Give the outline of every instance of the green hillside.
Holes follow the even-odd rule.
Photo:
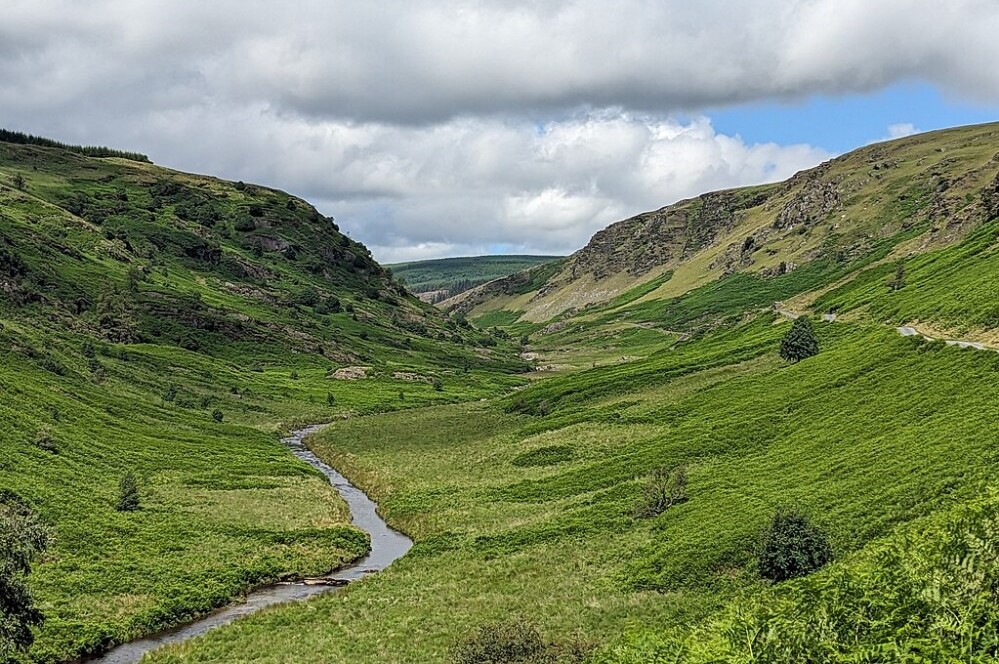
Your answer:
[[[285,576],[324,572],[367,551],[367,536],[351,527],[344,504],[323,479],[279,444],[278,434],[297,424],[321,422],[348,415],[484,397],[517,383],[523,366],[509,340],[481,333],[414,299],[357,244],[305,201],[265,187],[175,172],[115,151],[14,138],[0,143],[0,484],[31,505],[54,529],[54,541],[31,580],[46,618],[28,660],[60,662],[181,622],[226,603],[252,587]],[[128,471],[138,478],[142,510],[117,512],[119,483]]]
[[[353,418],[329,428],[312,441],[313,448],[378,500],[387,519],[415,539],[414,551],[375,578],[309,604],[260,614],[194,642],[158,652],[152,662],[285,661],[415,662],[482,661],[612,664],[722,662],[993,662],[999,637],[995,590],[998,577],[995,432],[999,355],[898,334],[894,326],[909,323],[940,337],[996,338],[993,256],[999,219],[991,202],[999,169],[999,126],[986,125],[930,134],[863,149],[782,184],[714,194],[609,232],[554,273],[534,272],[491,285],[451,304],[486,325],[500,325],[526,342],[524,357],[536,365],[531,387],[486,401]],[[776,513],[803,514],[827,539],[833,560],[805,576],[773,584],[761,574],[765,533]],[[785,362],[778,352],[794,311],[813,316],[820,353],[799,362]],[[650,513],[657,478],[681,472],[686,481],[677,504]],[[549,293],[591,294],[589,277],[571,278],[573,265],[615,285],[590,301],[546,300]],[[525,657],[457,659],[468,638],[482,650],[531,651]],[[510,637],[534,628],[537,642]],[[655,247],[668,228],[674,239]],[[494,625],[518,619],[514,629]]]
[[[939,252],[959,244],[999,213],[999,124],[988,124],[934,132],[862,148],[776,184],[710,193],[614,224],[594,236],[589,245],[565,260],[560,270],[524,287],[519,281],[499,281],[468,292],[448,304],[475,319],[485,315],[540,325],[586,309],[607,310],[635,300],[656,316],[698,292],[708,307],[724,306],[737,316],[744,308],[769,304],[774,300],[794,300],[794,306],[824,313],[831,308],[879,316],[884,312],[868,305],[870,293],[861,301],[823,298],[824,291],[835,284],[839,293],[881,286],[883,293],[899,262],[913,261],[917,270]],[[966,286],[953,267],[940,270],[934,284],[950,297],[926,298],[928,305],[894,311],[903,318],[986,332],[988,317],[977,307],[949,288]],[[973,270],[987,270],[980,261],[964,261]],[[842,284],[855,278],[859,281],[853,286]],[[959,252],[976,251],[968,245]]]
[[[765,317],[640,360],[555,377],[498,402],[367,417],[336,425],[313,445],[381,501],[385,515],[417,540],[414,552],[379,576],[337,595],[261,615],[153,657],[154,662],[280,661],[445,662],[455,644],[482,625],[520,615],[555,643],[592,645],[595,662],[852,661],[850,654],[880,652],[885,640],[899,639],[892,652],[919,651],[930,661],[952,661],[963,653],[961,636],[979,631],[982,644],[997,632],[980,621],[989,614],[999,561],[991,552],[996,506],[986,487],[998,469],[994,448],[996,357],[901,337],[892,330],[843,324],[819,325],[820,355],[789,366],[775,352],[787,324]],[[773,513],[783,506],[804,512],[829,534],[834,563],[811,578],[771,586],[756,573],[760,534]],[[653,518],[637,517],[651,470],[683,465],[689,477],[688,500]],[[939,582],[962,593],[953,597],[929,595]],[[966,542],[964,528],[985,529],[982,543]],[[976,575],[961,580],[964,565],[972,565]],[[977,556],[966,563],[955,551]]]
[[[268,610],[148,656],[151,663],[266,662],[605,664],[741,662],[990,662],[999,643],[996,454],[999,354],[947,345],[945,338],[999,343],[993,264],[999,241],[999,124],[937,132],[864,148],[781,183],[701,196],[612,226],[574,256],[528,269],[460,295],[447,304],[480,327],[419,302],[309,205],[279,192],[166,171],[146,163],[34,145],[0,145],[0,201],[2,313],[0,387],[5,450],[0,479],[56,526],[56,542],[31,579],[48,619],[27,659],[54,663],[216,607],[261,581],[320,570],[363,553],[367,538],[350,527],[337,496],[278,444],[275,433],[305,422],[334,421],[308,444],[378,502],[381,515],[416,542],[403,559],[337,593]],[[781,359],[782,341],[799,313],[811,321],[819,354]],[[117,513],[118,482],[128,469],[139,474],[143,510]],[[767,535],[781,521],[808,527]],[[923,334],[899,335],[902,324]]]
[[[493,255],[489,256],[450,258],[393,264],[387,265],[397,279],[401,279],[414,294],[431,293],[436,296],[432,299],[436,302],[458,294],[484,283],[560,259],[560,257],[548,256]]]

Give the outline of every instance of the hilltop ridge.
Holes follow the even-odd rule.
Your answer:
[[[858,273],[868,264],[901,259],[956,245],[999,213],[999,123],[938,131],[867,146],[799,173],[784,182],[708,193],[618,222],[595,234],[585,247],[568,258],[556,273],[528,279],[521,274],[478,287],[443,304],[448,309],[466,311],[474,318],[492,311],[514,320],[539,323],[613,301],[629,291],[646,288],[639,301],[666,300],[736,276],[768,290],[789,291],[779,286],[779,281],[801,281],[788,295],[795,297]],[[803,267],[810,278],[789,276]]]

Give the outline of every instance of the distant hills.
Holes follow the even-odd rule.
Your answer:
[[[436,303],[490,281],[561,259],[556,256],[508,255],[449,258],[392,264],[385,266],[391,269],[395,277],[402,280],[411,291],[427,302]]]

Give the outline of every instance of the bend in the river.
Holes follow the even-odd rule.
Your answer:
[[[318,583],[285,583],[268,586],[251,592],[242,603],[229,606],[185,625],[145,638],[117,646],[101,656],[86,660],[87,664],[132,664],[139,661],[146,653],[166,645],[183,642],[269,606],[305,600],[313,596],[337,590],[341,586],[383,569],[402,556],[412,547],[412,540],[393,529],[376,513],[376,504],[365,494],[353,485],[341,474],[318,458],[303,442],[306,437],[320,430],[325,425],[315,425],[297,431],[282,440],[297,457],[322,472],[349,506],[353,525],[371,534],[371,549],[368,555],[359,561],[320,579]]]

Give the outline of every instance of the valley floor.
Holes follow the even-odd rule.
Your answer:
[[[187,644],[153,654],[152,662],[444,662],[457,641],[483,623],[517,616],[536,624],[554,642],[591,644],[595,661],[752,661],[767,653],[766,661],[869,661],[872,652],[918,652],[937,662],[973,648],[997,627],[981,624],[999,563],[991,553],[955,560],[951,554],[971,547],[965,527],[989,532],[999,521],[987,482],[996,469],[994,422],[999,415],[999,356],[899,336],[893,329],[851,324],[819,325],[822,353],[795,365],[784,364],[775,352],[787,324],[766,317],[651,353],[643,359],[566,373],[501,399],[354,418],[332,426],[312,442],[315,450],[378,500],[385,517],[417,542],[411,553],[384,572],[336,595],[260,614]],[[814,576],[772,587],[759,579],[755,565],[761,530],[778,507],[792,507],[806,513],[830,535],[837,560]],[[643,489],[652,468],[687,466],[690,499],[655,518],[638,518]],[[932,600],[933,579],[953,579],[956,564],[977,572],[962,588],[970,608],[947,624],[952,606]],[[902,602],[903,590],[923,600]],[[899,557],[907,547],[920,555]]]

